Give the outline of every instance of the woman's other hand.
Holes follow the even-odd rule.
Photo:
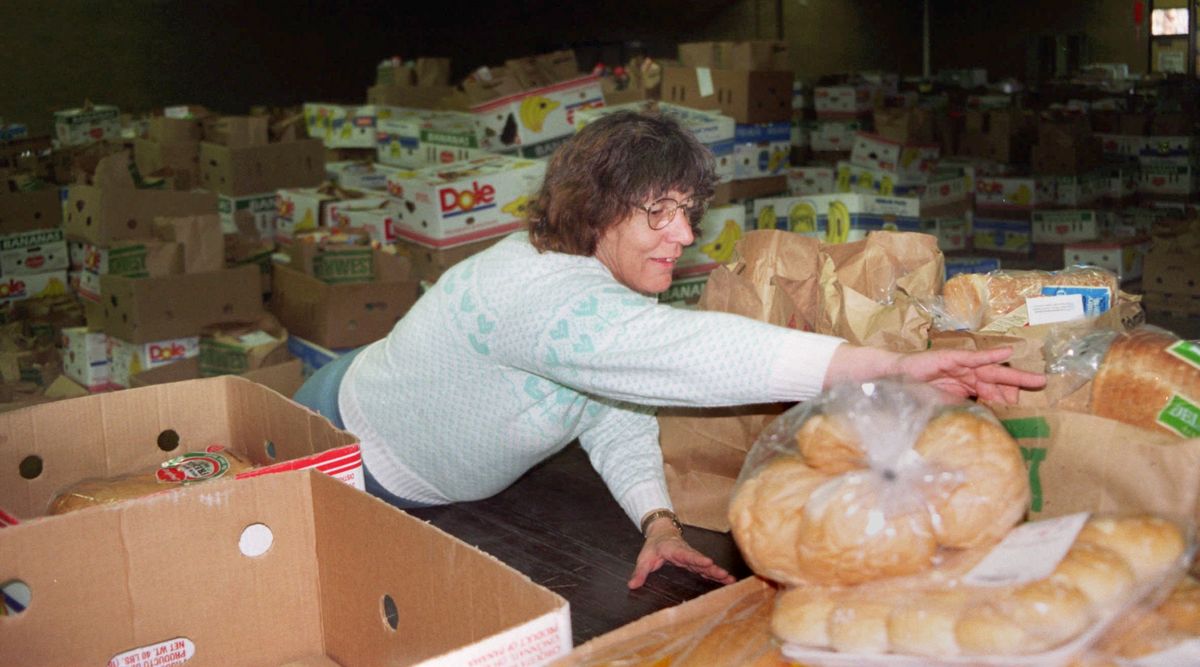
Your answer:
[[[643,585],[650,573],[659,570],[665,563],[686,569],[705,578],[725,584],[732,584],[736,579],[711,559],[697,551],[685,542],[682,535],[672,522],[666,518],[661,518],[648,525],[646,540],[637,560],[634,572],[628,583],[629,589],[637,589]]]

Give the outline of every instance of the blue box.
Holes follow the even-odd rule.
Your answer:
[[[346,353],[353,350],[353,348],[347,348],[332,350],[321,346],[293,335],[288,335],[287,347],[290,353],[302,362],[302,376],[306,378],[312,375],[315,371]]]
[[[999,258],[991,257],[945,257],[945,276],[947,280],[955,275],[963,273],[987,273],[1001,269],[1001,262]]]

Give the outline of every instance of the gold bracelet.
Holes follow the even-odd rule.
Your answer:
[[[656,520],[663,517],[669,518],[673,526],[682,534],[683,528],[676,515],[673,511],[664,508],[652,511],[643,517],[641,524],[641,533],[646,536],[649,525]]]

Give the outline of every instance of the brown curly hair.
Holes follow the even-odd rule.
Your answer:
[[[669,191],[690,192],[697,206],[686,210],[692,226],[698,225],[717,182],[712,153],[675,120],[656,111],[621,111],[606,115],[588,124],[552,154],[541,188],[529,206],[528,221],[531,243],[540,250],[587,256],[593,255],[603,233],[644,203],[663,196]]]

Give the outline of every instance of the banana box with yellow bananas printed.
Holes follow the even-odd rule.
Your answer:
[[[1010,219],[985,216],[977,213],[972,221],[972,243],[975,251],[993,253],[1000,253],[1010,256],[1028,257],[1033,253],[1032,224],[1030,217],[1026,216],[1020,219]]]
[[[379,163],[351,160],[326,163],[326,179],[342,188],[357,190],[373,190],[382,191],[386,190],[386,179],[388,173],[400,168]]]
[[[389,117],[379,117],[376,129],[376,158],[379,163],[409,168],[418,168],[431,165],[446,164],[480,157],[485,151],[481,149],[472,116],[464,112],[430,110],[395,107],[390,109]]]
[[[733,148],[734,174],[733,179],[740,180],[775,176],[785,174],[788,168],[791,150],[791,122],[777,122],[773,123],[747,124],[736,124]]]
[[[310,102],[303,104],[303,111],[308,137],[321,139],[327,148],[375,148],[377,118],[382,116],[386,118],[388,107],[378,107],[374,105],[354,106]]]
[[[518,152],[526,156],[540,152],[534,147],[574,134],[575,114],[584,109],[601,107],[605,104],[599,75],[588,75],[498,98],[470,107],[480,149],[494,152]]]
[[[276,206],[277,212],[275,230],[276,242],[287,243],[298,233],[329,226],[329,207],[339,202],[357,199],[364,196],[363,192],[343,189],[327,185],[317,188],[290,188],[278,190],[276,196]]]
[[[1061,210],[1037,210],[1032,213],[1032,242],[1037,243],[1051,243],[1058,244],[1098,240],[1113,234],[1116,224],[1116,215],[1111,211],[1063,209]]]
[[[401,201],[401,207],[397,207],[396,232],[398,237],[431,248],[453,247],[509,233],[522,225],[529,200],[540,186],[545,169],[545,161],[494,154],[489,154],[476,159],[414,170],[402,170],[388,176],[388,195]]]
[[[676,278],[706,274],[718,266],[731,260],[735,244],[742,236],[745,229],[745,207],[741,203],[709,208],[700,222],[695,241],[689,246],[685,247],[677,262],[673,273]]]
[[[575,124],[576,131],[602,116],[624,110],[639,112],[651,107],[656,108],[659,112],[676,120],[684,127],[691,131],[698,141],[710,149],[714,156],[716,171],[721,183],[734,179],[734,157],[736,124],[733,118],[713,111],[705,111],[663,102],[651,103],[635,102],[631,103],[580,110],[576,115]]]
[[[133,343],[109,336],[108,341],[108,353],[110,361],[109,376],[109,383],[116,387],[127,388],[131,386],[131,377],[143,371],[156,368],[185,359],[193,358],[199,356],[199,336],[194,336],[144,343]]]
[[[975,180],[976,185],[975,196],[975,205],[977,209],[1031,210],[1036,207],[1052,204],[1039,195],[1037,179],[1029,176],[1020,177],[977,176]]]
[[[895,183],[906,185],[921,185],[927,182],[934,171],[940,155],[940,147],[935,144],[903,143],[891,140],[881,136],[860,131],[855,134],[850,159],[853,164],[887,172],[891,175]]]
[[[921,217],[960,217],[971,208],[970,192],[964,176],[937,172],[923,185],[896,184],[890,172],[856,165],[848,161],[838,161],[836,168],[835,191],[902,197],[917,197],[920,201]]]
[[[387,196],[385,191],[376,196],[369,191],[365,197],[337,202],[331,205],[328,210],[329,226],[340,228],[350,227],[365,230],[372,242],[386,245],[395,244],[398,238],[396,232],[397,222],[401,213],[402,203]]]
[[[753,202],[756,229],[776,229],[795,232],[822,239],[829,244],[864,239],[869,232],[882,230],[921,232],[919,199],[913,198],[875,196],[856,193],[841,193],[804,197],[787,197],[758,199]]]
[[[0,305],[4,305],[9,303],[42,296],[56,296],[68,294],[68,278],[66,270],[56,270],[30,274],[0,277]]]

